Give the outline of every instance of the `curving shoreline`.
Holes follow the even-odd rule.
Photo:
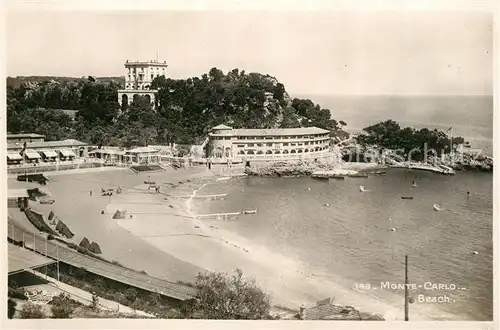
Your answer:
[[[207,187],[214,179],[209,182],[202,179],[192,181],[183,188],[191,190],[191,197],[177,204],[170,197],[167,203],[171,203],[178,212],[179,216],[153,220],[152,216],[144,215],[135,216],[133,221],[123,221],[119,224],[148,243],[179,259],[207,270],[231,273],[237,268],[243,269],[245,276],[255,278],[259,284],[270,294],[274,305],[278,305],[296,309],[302,304],[311,305],[317,301],[325,298],[325,287],[331,292],[336,292],[336,304],[353,305],[357,308],[381,315],[387,320],[401,318],[401,310],[366,294],[353,291],[342,287],[336,283],[335,276],[307,270],[306,266],[299,261],[273,251],[266,247],[255,244],[233,232],[225,230],[223,224],[213,226],[202,220],[196,218],[196,206],[194,202],[194,196]],[[143,228],[154,224],[156,236],[148,235]]]

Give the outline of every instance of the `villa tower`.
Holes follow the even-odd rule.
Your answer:
[[[161,64],[158,60],[154,61],[142,62],[137,61],[133,62],[127,60],[125,64],[125,89],[118,90],[118,101],[121,106],[123,103],[130,104],[137,96],[145,96],[151,103],[155,103],[155,94],[158,90],[151,89],[151,84],[155,77],[166,76],[166,71],[167,65],[165,61]]]

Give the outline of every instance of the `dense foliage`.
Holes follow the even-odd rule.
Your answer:
[[[270,305],[270,298],[261,288],[256,285],[255,281],[245,279],[241,270],[237,269],[234,275],[230,276],[224,273],[216,273],[198,274],[195,284],[198,290],[195,303],[194,301],[193,311],[196,316],[206,319],[245,319],[250,320],[265,319],[269,319]]]
[[[169,143],[188,144],[198,143],[204,139],[210,128],[222,123],[238,128],[266,128],[315,126],[331,130],[336,130],[343,126],[330,117],[330,110],[324,109],[307,99],[291,99],[286,92],[284,86],[271,76],[257,73],[247,73],[235,69],[225,74],[217,68],[212,68],[208,73],[198,77],[176,80],[163,77],[155,78],[151,87],[158,90],[156,104],[152,107],[148,101],[139,97],[129,106],[119,106],[117,92],[123,83],[118,79],[96,79],[91,77],[78,79],[63,78],[59,79],[9,78],[7,90],[7,130],[12,133],[28,132],[46,135],[48,140],[71,138],[99,145],[132,146]]]
[[[429,153],[433,149],[437,155],[445,154],[450,152],[450,139],[446,133],[437,129],[431,130],[425,128],[418,130],[411,127],[401,128],[399,124],[391,119],[383,122],[364,128],[362,133],[356,138],[358,143],[364,146],[375,146],[386,149],[399,150],[401,156],[409,157],[413,160],[423,160],[426,149]],[[453,145],[464,143],[463,137],[453,137]]]

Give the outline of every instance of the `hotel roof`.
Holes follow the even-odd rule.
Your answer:
[[[330,131],[315,127],[304,127],[302,128],[294,128],[272,129],[232,129],[231,135],[236,136],[286,136],[297,135],[320,134],[326,134]],[[223,129],[217,127],[213,129]],[[219,126],[224,126],[223,124]]]
[[[32,142],[27,142],[27,148],[33,149],[42,148],[50,148],[63,147],[67,148],[68,147],[83,146],[87,146],[88,144],[77,140],[71,139],[65,139],[67,140],[57,141]],[[23,147],[22,143],[8,143],[7,149],[18,149]]]

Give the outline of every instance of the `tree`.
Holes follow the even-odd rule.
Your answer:
[[[41,306],[29,302],[29,303],[25,304],[21,311],[20,312],[20,317],[23,319],[38,319],[45,318],[43,311]]]
[[[270,299],[266,293],[260,288],[256,284],[254,280],[244,280],[242,270],[236,269],[235,275],[231,276],[224,273],[201,273],[197,275],[195,284],[198,290],[195,301],[193,305],[193,313],[199,315],[203,318],[212,319],[247,319],[251,320],[266,319],[269,317],[270,307]]]

